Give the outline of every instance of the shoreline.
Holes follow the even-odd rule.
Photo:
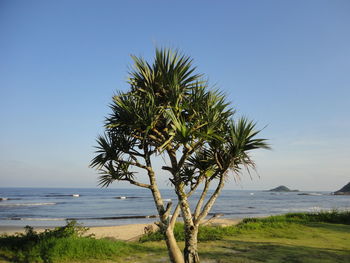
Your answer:
[[[89,229],[85,235],[89,235],[93,234],[97,239],[104,238],[111,238],[119,240],[128,241],[135,241],[145,233],[145,227],[152,225],[154,230],[158,228],[154,223],[141,223],[121,225],[109,226],[100,226],[88,227]],[[242,221],[242,219],[234,218],[231,219],[227,218],[214,218],[208,219],[203,222],[204,225],[223,226],[235,225]],[[12,235],[16,233],[24,233],[24,227],[12,226],[0,226],[0,235]],[[54,229],[54,227],[39,227],[33,227],[34,231],[41,232],[45,231],[45,229]]]

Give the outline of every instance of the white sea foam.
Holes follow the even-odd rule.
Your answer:
[[[305,195],[316,196],[320,196],[324,194],[319,193],[306,193]]]
[[[47,194],[49,195],[45,195],[45,197],[60,197],[58,198],[65,197],[80,197],[80,194]]]

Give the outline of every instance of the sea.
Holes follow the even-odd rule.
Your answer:
[[[157,212],[150,191],[146,189],[130,189],[96,188],[89,189],[83,188],[0,188],[0,226],[15,227],[23,227],[27,225],[35,227],[52,227],[65,225],[67,220],[73,219],[86,226],[108,226],[139,223],[148,223],[157,221]],[[294,212],[315,212],[329,210],[350,210],[350,196],[344,196],[334,195],[330,192],[279,192],[236,190],[223,190],[212,209],[208,217],[219,215],[223,218],[237,218],[257,217]],[[164,188],[161,192],[165,203],[170,202],[176,203],[176,198],[173,190]],[[192,196],[191,206],[194,207],[195,201],[199,198],[200,190]]]

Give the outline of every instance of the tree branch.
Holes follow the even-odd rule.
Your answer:
[[[144,157],[144,154],[142,154],[139,152],[135,150],[131,150],[125,153],[127,153],[127,154],[140,157]]]
[[[180,204],[178,203],[176,207],[170,220],[169,227],[172,229],[174,229],[175,224],[180,212]]]
[[[195,221],[196,221],[202,208],[203,203],[208,191],[209,187],[211,181],[206,178],[205,181],[205,185],[201,195],[196,206],[194,216],[193,216]]]
[[[157,142],[161,144],[163,141],[160,139],[153,135],[149,134],[148,137]]]
[[[190,197],[200,184],[202,181],[204,177],[203,176],[199,176],[197,182],[192,186],[191,187],[190,191],[186,194],[188,198],[189,197]]]
[[[154,128],[151,130],[157,134],[157,135],[161,137],[162,140],[166,140],[164,135],[156,129]]]
[[[215,154],[214,153],[216,164],[218,165],[220,169],[223,169],[222,165],[219,159],[218,153],[216,151]]]
[[[173,170],[173,168],[168,166],[162,166],[162,169],[165,170],[172,172]]]
[[[219,195],[224,185],[224,178],[226,173],[222,172],[220,177],[219,182],[214,192],[210,198],[205,205],[202,211],[199,215],[197,219],[196,218],[196,223],[198,223],[204,218],[208,215],[208,213],[212,207],[214,203]]]
[[[179,205],[181,206],[181,210],[185,227],[193,226],[194,224],[190,207],[187,197],[187,196],[184,190],[184,182],[181,182],[175,185],[175,186],[177,197],[178,195]]]
[[[185,147],[186,149],[180,160],[178,164],[178,167],[182,167],[185,162],[190,155],[198,148],[199,145],[203,143],[203,140],[198,140],[195,144],[188,147]]]
[[[127,179],[123,179],[121,180],[127,181],[131,184],[141,187],[150,189],[151,187],[151,185],[138,182],[134,180],[130,179],[125,178]]]
[[[172,202],[168,202],[163,216],[163,221],[164,221],[169,217],[171,210],[172,206]]]
[[[167,151],[171,164],[171,171],[173,176],[175,180],[177,179],[178,167],[177,159],[176,156],[176,152],[172,149],[171,148],[169,149],[168,147]]]
[[[144,158],[147,166],[147,172],[149,179],[150,183],[150,187],[157,210],[161,220],[160,225],[162,229],[166,223],[166,217],[163,215],[167,212],[166,210],[171,209],[168,206],[165,211],[164,205],[160,191],[159,191],[154,172],[152,168],[152,165],[148,145],[144,144],[143,151],[144,149]]]
[[[118,160],[118,162],[121,162],[126,163],[130,165],[136,166],[136,167],[144,169],[148,171],[152,170],[153,169],[149,166],[144,165],[138,162],[136,158],[135,159],[131,158],[135,161],[128,161],[122,160]]]
[[[173,230],[175,225],[175,224],[181,210],[179,209],[181,208],[179,203],[178,203],[174,211],[171,219],[169,225]],[[188,197],[189,197],[194,193],[196,189],[199,185],[202,179],[199,179],[197,184],[185,195]]]

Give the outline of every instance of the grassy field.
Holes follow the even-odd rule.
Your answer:
[[[303,213],[269,217],[262,219],[246,219],[237,226],[223,227],[203,227],[199,235],[200,239],[199,249],[202,262],[212,263],[217,262],[223,263],[228,262],[320,262],[340,263],[350,262],[350,212],[333,212],[307,214]],[[168,262],[167,251],[159,233],[151,234],[143,237],[140,242],[126,242],[104,239],[95,239],[79,235],[85,230],[70,222],[65,228],[61,228],[38,235],[29,228],[26,235],[0,237],[0,261],[5,262]],[[179,223],[176,228],[176,235],[179,241],[183,239],[182,227]]]

